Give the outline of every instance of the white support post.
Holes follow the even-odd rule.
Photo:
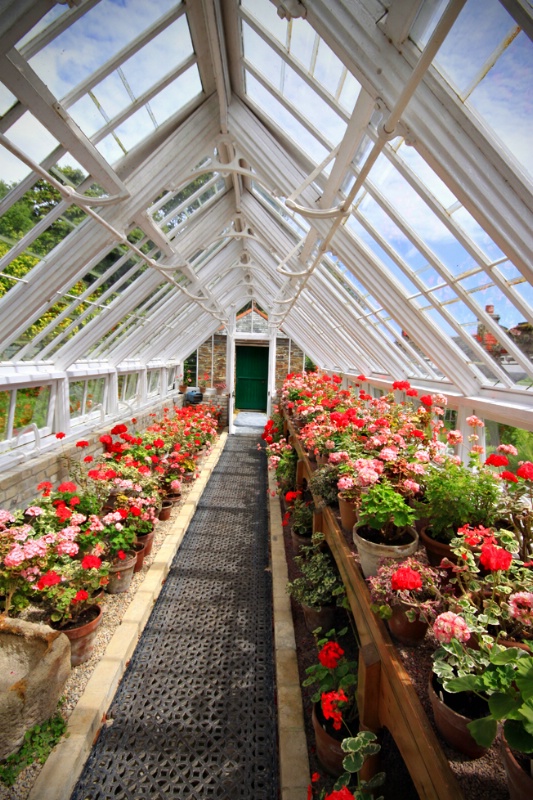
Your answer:
[[[273,325],[269,325],[269,356],[268,360],[267,403],[267,416],[270,417],[272,413],[272,401],[276,394],[276,355],[277,333],[277,327]]]
[[[112,416],[118,413],[118,372],[115,370],[109,374],[107,381],[107,385],[106,412]]]
[[[70,409],[69,386],[68,376],[57,381],[56,410],[55,420],[56,424],[56,430],[61,431],[68,435],[70,432]]]
[[[235,341],[236,323],[235,312],[233,312],[231,319],[227,326],[226,355],[226,382],[228,389],[228,426],[230,435],[235,434],[235,427],[233,423],[233,418],[235,403]]]
[[[147,376],[147,369],[146,368],[139,370],[139,379],[138,394],[141,407],[146,404],[147,400],[148,385]]]

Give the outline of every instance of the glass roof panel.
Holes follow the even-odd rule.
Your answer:
[[[321,39],[319,43],[316,59],[313,72],[314,77],[327,89],[332,96],[336,96],[338,87],[343,71],[343,67],[342,63],[325,42]]]
[[[287,21],[282,19],[278,16],[274,4],[264,0],[241,0],[241,6],[252,15],[281,43],[285,46],[287,37]]]
[[[291,55],[295,58],[308,70],[310,70],[314,49],[318,44],[319,38],[311,26],[306,22],[300,18],[292,19],[291,27],[289,51]]]
[[[442,206],[447,208],[458,201],[453,193],[437,175],[434,171],[418,153],[415,148],[402,143],[400,147],[397,149],[397,153],[400,158],[420,180]]]
[[[39,163],[55,149],[59,143],[37,119],[27,110],[5,133],[5,136],[34,161]],[[19,181],[32,171],[23,162],[7,151],[4,147],[0,147],[0,174],[3,180],[10,183]]]
[[[88,77],[122,49],[133,41],[165,13],[178,4],[175,0],[128,0],[127,5],[120,0],[102,0],[63,32],[29,60],[31,66],[57,97],[63,97],[82,81]]]
[[[529,98],[530,88],[533,82],[533,44],[527,35],[521,32],[515,21],[498,0],[468,0],[433,62],[464,102],[479,115],[494,137],[507,148],[506,158],[516,159],[529,175],[533,177],[533,155],[530,138],[531,102],[517,102],[517,98]]]
[[[328,152],[306,128],[257,80],[247,70],[245,73],[247,94],[281,129],[294,143],[304,150],[315,163],[319,163],[324,160]]]
[[[155,126],[145,106],[141,108],[133,114],[120,125],[116,128],[114,132],[119,141],[124,148],[126,152],[128,151],[154,131]]]
[[[12,94],[2,82],[0,82],[0,116],[5,115],[10,108],[17,102],[16,96]]]
[[[202,90],[202,86],[197,65],[193,64],[188,70],[171,82],[168,86],[163,89],[150,100],[150,108],[159,126],[171,116],[179,111],[194,98],[198,96]]]

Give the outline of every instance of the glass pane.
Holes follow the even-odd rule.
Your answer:
[[[149,395],[157,393],[159,390],[160,370],[152,370],[148,372],[148,381],[147,392]]]
[[[90,413],[96,406],[101,406],[104,401],[104,395],[106,380],[105,378],[98,378],[96,379],[91,379],[87,382],[86,413]]]
[[[137,391],[138,379],[139,377],[137,373],[131,373],[125,376],[126,380],[124,388],[123,398],[126,402],[134,399]]]
[[[51,390],[51,385],[44,385],[35,387],[18,389],[16,395],[15,416],[13,430],[14,435],[32,423],[35,423],[39,429],[46,427],[48,420],[48,412]]]
[[[201,93],[202,87],[198,68],[195,63],[182,75],[181,75],[150,100],[150,107],[157,123],[160,125],[173,114],[181,109],[195,97]]]
[[[102,0],[29,60],[31,66],[57,97],[61,98],[89,76],[147,29],[161,16],[177,5],[175,0],[129,0],[127,4],[113,0]]]
[[[17,101],[16,96],[11,93],[4,84],[0,82],[0,116],[3,116]]]
[[[69,398],[70,418],[73,419],[79,417],[83,414],[83,403],[85,387],[85,381],[69,381]]]
[[[486,452],[487,456],[495,452],[500,448],[499,452],[509,460],[509,465],[504,465],[504,469],[511,471],[515,471],[523,460],[533,462],[533,432],[484,418],[485,426]],[[515,455],[512,448],[514,448],[519,452]],[[511,445],[511,448],[505,447]]]

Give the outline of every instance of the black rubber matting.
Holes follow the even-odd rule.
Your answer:
[[[258,436],[230,437],[205,490],[191,524],[108,714],[113,724],[103,728],[70,800],[97,800],[151,798],[217,798],[231,800],[276,800],[278,796],[278,769],[272,628],[271,575],[268,566],[267,485],[265,455],[257,450]]]

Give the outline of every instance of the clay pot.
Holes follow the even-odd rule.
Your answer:
[[[344,731],[337,732],[340,738],[337,738],[328,732],[327,724],[322,714],[319,703],[314,703],[312,713],[312,722],[315,736],[316,748],[316,753],[320,762],[326,771],[331,775],[338,776],[343,773],[343,760],[346,756],[341,747],[341,742],[348,734]]]
[[[421,619],[417,619],[410,621],[406,615],[406,609],[401,606],[397,606],[392,609],[392,616],[387,621],[388,628],[394,638],[403,644],[409,646],[416,646],[423,640],[428,629],[428,623]]]
[[[153,546],[153,542],[155,535],[155,531],[153,530],[147,534],[143,535],[137,535],[136,540],[140,543],[144,545],[144,558],[150,555]]]
[[[427,527],[423,527],[419,532],[420,541],[425,547],[429,563],[432,566],[439,567],[443,558],[448,558],[452,563],[456,563],[456,557],[452,551],[449,544],[437,541],[427,534]]]
[[[134,569],[134,573],[140,572],[143,566],[145,551],[145,544],[141,542],[137,541],[132,545],[132,549],[136,552],[136,563]]]
[[[103,614],[102,608],[97,604],[86,609],[81,616],[79,621],[72,621],[68,626],[60,628],[55,628],[66,635],[70,642],[71,648],[71,666],[75,667],[89,660],[93,651],[98,628],[102,620]]]
[[[109,569],[109,581],[106,588],[107,592],[111,594],[123,593],[127,591],[130,587],[137,559],[137,554],[132,551],[125,554],[127,558],[112,563]]]
[[[355,502],[345,499],[340,492],[337,496],[338,501],[342,527],[347,532],[351,532],[357,521],[357,507]]]
[[[502,732],[501,743],[501,750],[503,762],[506,771],[510,800],[530,800],[533,796],[533,777],[524,770],[513,754]],[[529,760],[529,755],[525,757]]]
[[[310,607],[302,603],[301,604],[307,630],[311,633],[318,628],[321,628],[323,634],[330,630],[334,627],[336,607],[334,606],[328,606],[320,608],[319,609]]]
[[[161,521],[165,521],[170,519],[171,512],[173,507],[173,503],[168,500],[163,500],[162,507],[157,518]]]
[[[428,691],[436,726],[443,739],[453,748],[473,759],[480,758],[487,752],[487,748],[477,744],[477,743],[466,726],[473,720],[451,709],[435,690],[435,676],[431,675],[429,680]]]
[[[293,549],[294,555],[299,555],[302,547],[306,547],[312,545],[311,536],[312,535],[306,536],[296,533],[291,529],[291,538]]]
[[[382,558],[386,558],[401,561],[409,556],[414,554],[418,548],[419,542],[419,537],[415,528],[411,526],[405,529],[412,541],[406,544],[398,544],[376,543],[369,540],[363,537],[354,529],[353,534],[353,540],[358,552],[360,559],[361,568],[365,577],[376,575],[379,567],[379,563]]]

